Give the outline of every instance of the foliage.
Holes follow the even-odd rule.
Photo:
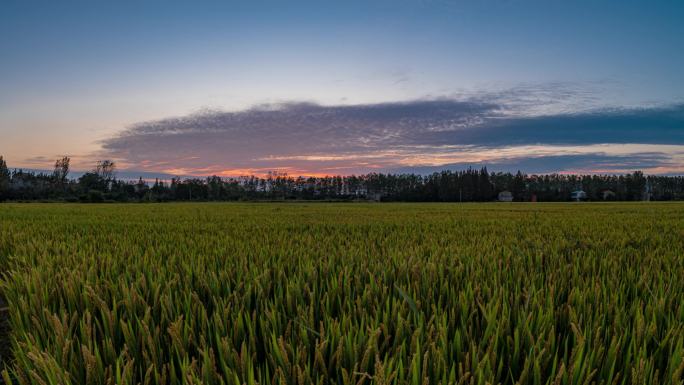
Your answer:
[[[574,190],[583,189],[589,201],[684,200],[684,176],[646,176],[639,172],[623,175],[528,175],[521,173],[489,173],[486,168],[457,171],[444,171],[427,175],[405,174],[382,174],[372,173],[364,175],[316,177],[292,177],[285,174],[271,173],[265,178],[253,176],[223,178],[216,176],[204,178],[173,178],[167,182],[156,179],[153,184],[140,178],[136,181],[116,180],[113,161],[100,161],[92,171],[84,173],[76,180],[68,180],[69,158],[57,160],[53,174],[36,173],[17,170],[3,178],[2,167],[0,162],[0,200],[48,200],[92,202],[112,201],[131,202],[269,200],[370,200],[424,202],[482,202],[495,200],[501,191],[510,191],[516,201],[569,201]]]
[[[0,251],[6,271],[0,287],[9,305],[13,359],[4,375],[7,380],[22,384],[487,384],[681,384],[684,379],[684,206],[678,203],[449,205],[443,204],[194,204],[158,205],[71,205],[7,204],[0,206]]]
[[[11,179],[11,176],[5,160],[0,155],[0,201],[2,201],[5,197],[7,195]]]

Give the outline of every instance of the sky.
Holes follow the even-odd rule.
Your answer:
[[[639,170],[653,174],[684,174],[684,3],[680,1],[535,0],[253,1],[4,1],[0,2],[0,152],[11,168],[50,169],[56,157],[70,155],[74,170],[88,170],[100,159],[114,159],[121,174],[234,176],[278,171],[294,175],[344,175],[371,172],[428,172],[486,166],[491,170],[537,173],[621,173]]]

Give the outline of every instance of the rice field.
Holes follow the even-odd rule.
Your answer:
[[[554,204],[222,204],[181,204],[83,205],[71,204],[0,204],[0,294],[4,298],[0,315],[10,326],[0,336],[4,382],[22,384],[662,384],[684,384],[684,203]]]

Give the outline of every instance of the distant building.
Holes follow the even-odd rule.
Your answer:
[[[513,194],[509,191],[501,191],[498,195],[498,201],[503,202],[512,202],[513,200]]]
[[[581,201],[586,199],[587,197],[586,192],[585,192],[582,190],[576,190],[571,193],[571,199],[575,201]]]

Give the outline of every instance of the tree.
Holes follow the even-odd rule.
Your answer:
[[[493,187],[490,181],[488,171],[486,167],[483,167],[480,171],[478,182],[478,191],[479,195],[477,200],[482,201],[488,201],[494,199]]]
[[[511,185],[510,189],[514,196],[516,200],[526,200],[522,196],[525,191],[526,186],[525,185],[526,176],[521,173],[521,171],[518,171],[512,181],[512,185]]]
[[[115,168],[115,163],[110,160],[103,160],[98,162],[94,171],[98,175],[107,183],[111,182],[114,178]]]
[[[213,175],[215,176],[208,177],[207,180],[208,194],[208,198],[212,200],[217,200],[221,199],[222,189],[223,182],[219,176]]]
[[[56,160],[53,173],[53,177],[57,186],[56,187],[62,190],[61,193],[66,193],[66,189],[67,179],[69,173],[70,167],[70,158],[67,156],[65,156],[60,159]]]
[[[87,193],[92,190],[102,191],[106,189],[107,185],[106,181],[96,172],[89,172],[82,175],[78,180],[79,185],[83,191]]]
[[[187,179],[173,178],[168,186],[157,179],[153,186],[148,186],[142,178],[135,181],[114,179],[115,163],[110,160],[99,161],[93,170],[82,175],[76,183],[67,179],[71,160],[66,156],[56,161],[53,173],[38,173],[15,170],[10,174],[5,161],[0,156],[0,199],[19,199],[23,200],[60,198],[69,201],[79,200],[92,202],[105,201],[227,200],[252,199],[352,199],[367,198],[394,201],[458,201],[466,202],[491,200],[501,191],[510,190],[520,202],[534,197],[540,201],[567,201],[571,191],[582,187],[589,200],[603,200],[606,193],[618,200],[636,200],[644,198],[655,200],[684,200],[684,177],[662,176],[646,176],[640,172],[622,175],[569,175],[561,174],[527,175],[519,171],[515,174],[501,172],[489,173],[487,168],[456,171],[447,170],[424,176],[413,174],[389,174],[373,173],[362,175],[295,178],[283,173],[272,172],[266,177],[253,176],[236,178],[209,177],[205,179]]]
[[[54,169],[53,175],[56,181],[62,184],[66,182],[69,173],[70,167],[70,158],[67,156],[65,156],[60,159],[56,160],[55,164]]]
[[[148,187],[146,182],[141,178],[143,177],[139,177],[139,179],[135,186],[135,192],[137,196],[138,199],[142,199],[145,197],[150,198],[147,194],[149,190],[149,187]]]
[[[2,156],[0,156],[0,200],[4,200],[8,194],[10,182],[10,174],[6,163]]]

